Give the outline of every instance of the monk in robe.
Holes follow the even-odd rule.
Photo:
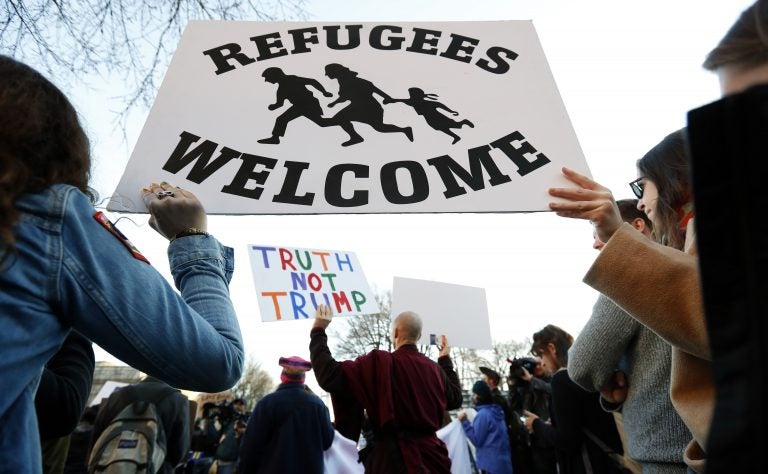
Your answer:
[[[310,350],[311,362],[319,385],[331,394],[334,409],[336,429],[345,437],[357,441],[360,435],[364,411],[372,432],[369,447],[361,457],[366,473],[450,473],[451,463],[446,446],[434,433],[443,425],[445,411],[461,407],[463,401],[460,383],[449,355],[449,347],[445,335],[440,338],[438,363],[434,362],[419,352],[415,344],[421,337],[422,322],[418,315],[412,312],[404,312],[397,316],[392,323],[391,336],[395,352],[375,350],[352,361],[336,361],[328,348],[326,330],[332,319],[330,307],[319,304],[311,334]]]

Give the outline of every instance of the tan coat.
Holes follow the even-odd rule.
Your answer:
[[[626,312],[670,343],[673,347],[670,392],[673,405],[691,432],[694,438],[685,450],[684,457],[686,463],[697,472],[703,472],[706,456],[702,448],[706,445],[714,404],[714,385],[712,377],[711,357],[702,301],[694,235],[689,235],[686,241],[687,253],[651,241],[625,223],[608,241],[584,279],[586,283],[611,299]]]

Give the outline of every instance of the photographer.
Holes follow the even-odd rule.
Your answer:
[[[217,469],[217,474],[230,474],[234,472],[237,463],[239,452],[239,439],[235,431],[236,412],[231,403],[221,402],[218,407],[219,409],[217,419],[220,425],[218,443],[215,454]]]
[[[514,419],[516,422],[514,435],[510,430],[510,436],[513,452],[513,460],[516,473],[556,474],[556,462],[554,446],[534,434],[529,434],[520,420],[524,410],[535,414],[544,421],[548,421],[550,412],[551,388],[548,377],[544,373],[540,360],[530,357],[507,359],[510,364],[508,382],[508,393],[510,409],[515,413]]]

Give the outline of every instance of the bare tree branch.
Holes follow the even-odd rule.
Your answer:
[[[306,18],[305,0],[282,0],[266,1],[220,0],[213,2],[198,0],[143,0],[139,1],[111,0],[80,0],[76,2],[67,2],[60,0],[7,0],[0,3],[0,50],[22,61],[39,64],[60,81],[85,83],[87,78],[94,80],[110,74],[125,78],[127,85],[125,106],[120,112],[122,126],[133,107],[151,105],[161,77],[167,66],[184,28],[190,20],[203,19],[244,20],[301,20]]]
[[[246,402],[246,407],[252,408],[262,398],[270,392],[274,386],[274,384],[270,376],[261,366],[261,364],[251,357],[249,357],[243,375],[236,385],[232,389],[232,393],[235,398],[243,398]]]

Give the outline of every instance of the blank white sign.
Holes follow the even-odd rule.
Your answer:
[[[404,311],[415,311],[423,320],[422,337],[418,344],[430,344],[430,334],[434,334],[438,337],[442,334],[446,335],[450,346],[477,349],[492,349],[492,345],[485,289],[481,288],[424,280],[395,277],[393,285],[392,318]]]

